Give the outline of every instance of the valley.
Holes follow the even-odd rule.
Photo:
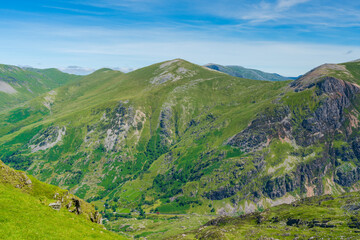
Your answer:
[[[281,234],[287,218],[301,215],[302,222],[288,227],[292,232],[283,239],[292,239],[299,234],[297,229],[306,227],[304,237],[312,236],[308,225],[313,219],[311,211],[325,211],[326,206],[331,206],[339,218],[325,222],[340,221],[332,230],[349,237],[354,236],[355,230],[348,233],[348,217],[357,217],[357,211],[347,215],[339,210],[344,204],[342,196],[356,205],[357,193],[360,178],[359,123],[360,61],[337,64],[326,64],[316,68],[295,80],[275,81],[254,80],[235,77],[197,65],[181,59],[174,59],[126,73],[105,68],[86,76],[57,76],[65,82],[60,87],[49,84],[49,88],[0,113],[0,159],[10,167],[24,171],[42,181],[62,188],[92,204],[101,213],[105,227],[127,238],[170,239],[175,236],[186,239],[232,239],[239,234],[245,234],[259,240],[261,236],[271,236],[272,231]],[[320,226],[317,230],[326,237],[330,230]],[[278,214],[281,219],[276,223],[271,219]],[[324,209],[313,207],[319,202],[324,205]],[[319,219],[314,217],[315,221],[322,221],[330,215]],[[10,104],[14,101],[9,98],[4,100]],[[332,199],[321,201],[330,194]],[[297,202],[301,208],[292,208]],[[258,218],[265,219],[256,224]]]

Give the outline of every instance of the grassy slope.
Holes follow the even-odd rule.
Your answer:
[[[91,222],[84,218],[76,216],[66,210],[56,211],[41,203],[39,199],[33,196],[26,194],[15,188],[4,185],[0,185],[0,220],[1,224],[0,231],[0,238],[3,239],[57,239],[122,239],[122,238],[112,233],[105,230],[99,225]]]
[[[196,230],[181,234],[177,238],[173,237],[170,239],[267,239],[271,238],[280,239],[308,239],[312,237],[323,239],[357,239],[360,231],[359,205],[360,193],[356,192],[335,196],[327,195],[319,197],[314,197],[305,199],[295,202],[291,205],[285,204],[270,208],[264,211],[245,215],[238,217],[224,217],[212,220],[200,228]]]
[[[47,206],[48,204],[55,201],[53,197],[56,194],[65,198],[67,191],[61,189],[57,187],[43,183],[30,176],[26,176],[23,172],[15,171],[0,162],[0,220],[1,224],[0,231],[0,239],[100,239],[123,239],[123,238],[105,230],[99,224],[93,223],[88,219],[88,215],[95,210],[89,204],[82,201],[81,203],[82,215],[76,215],[63,206],[59,212]]]
[[[13,107],[37,96],[50,90],[61,86],[68,83],[75,81],[81,77],[78,76],[64,73],[56,69],[44,69],[24,68],[20,68],[15,66],[7,65],[0,64],[0,80],[5,82],[12,86],[17,92],[11,94],[0,91],[0,111]]]
[[[126,234],[126,236],[137,238],[145,237],[148,239],[155,239],[153,240],[168,238],[177,235],[186,231],[195,230],[200,226],[204,224],[213,218],[212,216],[190,215],[160,215],[153,214],[145,216],[147,218],[134,218],[136,217],[129,218],[119,217],[116,219],[109,221],[105,223],[106,228],[112,231]]]

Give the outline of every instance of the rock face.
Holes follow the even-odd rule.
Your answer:
[[[67,208],[69,212],[70,212],[74,213],[78,215],[82,215],[82,214],[86,215],[89,220],[96,223],[101,224],[101,221],[102,217],[100,213],[99,215],[99,212],[94,210],[93,206],[86,202],[71,194],[70,195],[67,191],[63,194],[60,194],[56,193],[53,198],[57,200],[57,202],[51,207],[58,207],[59,209],[63,206]]]
[[[303,105],[301,111],[305,112],[301,118],[296,116],[298,109],[292,109],[280,101],[274,109],[265,111],[254,119],[245,129],[228,140],[226,144],[240,148],[251,155],[255,155],[265,150],[275,138],[293,145],[295,148],[293,153],[295,157],[310,158],[309,153],[303,154],[299,149],[305,149],[314,145],[323,146],[323,153],[309,161],[300,162],[294,170],[275,177],[269,175],[260,179],[260,194],[271,199],[283,197],[286,193],[300,189],[300,192],[309,196],[324,194],[324,185],[322,178],[330,175],[334,176],[334,182],[343,187],[350,187],[360,179],[360,166],[355,166],[360,160],[359,139],[352,133],[358,129],[358,113],[354,104],[360,91],[359,86],[333,77],[315,77],[314,73],[310,72],[311,77],[316,81],[311,82],[308,75],[290,84],[293,92],[299,93],[306,90],[314,92],[313,98],[316,103],[315,111],[310,111]],[[234,195],[253,180],[259,172],[264,171],[265,161],[262,168],[249,173],[245,182],[240,177],[239,184],[232,186],[226,186],[210,192],[206,196],[210,199],[222,199]],[[337,140],[341,140],[346,144],[339,147],[333,143]],[[259,193],[253,193],[255,198]]]
[[[296,92],[304,90],[304,89],[313,87],[318,82],[323,80],[323,78],[328,76],[331,72],[336,71],[340,71],[346,74],[347,75],[351,75],[345,66],[336,64],[324,64],[310,71],[296,80],[291,83],[290,86],[295,89]]]
[[[233,146],[238,147],[246,151],[251,151],[261,149],[268,146],[269,142],[274,138],[283,138],[291,136],[291,125],[289,115],[290,111],[288,107],[282,107],[274,109],[273,112],[267,111],[261,114],[254,120],[253,120],[249,126],[241,132],[230,138],[227,144]]]
[[[303,120],[302,126],[305,131],[298,131],[296,135],[297,141],[303,145],[307,146],[314,143],[326,135],[334,133],[342,128],[345,120],[348,116],[344,111],[349,108],[352,102],[360,91],[359,87],[353,84],[331,77],[325,77],[324,79],[316,84],[316,93],[319,98],[325,98],[320,101],[320,106],[310,116]]]
[[[161,111],[159,119],[159,127],[160,131],[161,143],[162,145],[167,146],[171,145],[172,142],[174,138],[174,134],[172,130],[173,128],[173,122],[172,120],[173,116],[172,110],[170,107],[166,107]]]
[[[304,146],[308,146],[318,141],[326,135],[334,133],[342,128],[345,120],[348,116],[344,113],[345,109],[349,108],[356,95],[360,92],[360,88],[353,84],[331,77],[325,77],[315,85],[309,84],[307,88],[315,87],[317,97],[319,99],[319,105],[313,113],[310,113],[301,121],[300,126],[293,126],[296,119],[291,115],[291,111],[288,106],[281,105],[270,111],[266,111],[258,116],[248,127],[238,134],[228,140],[228,145],[239,147],[247,151],[251,151],[266,147],[273,138],[289,139],[290,140],[295,139],[297,144]],[[300,89],[295,87],[294,91],[302,91],[305,89]],[[296,86],[296,84],[291,85]]]
[[[45,150],[53,147],[61,141],[66,132],[66,128],[65,126],[61,127],[57,126],[50,126],[50,127],[34,136],[33,139],[31,139],[29,148],[30,147],[32,152],[36,152],[41,150]]]
[[[301,164],[294,172],[290,173],[274,178],[263,179],[265,184],[262,190],[262,194],[272,199],[279,198],[285,195],[286,193],[295,191],[296,189],[300,189],[300,192],[314,196],[315,195],[321,195],[323,192],[323,187],[322,183],[321,178],[327,174],[327,167],[331,166],[331,163],[327,162],[325,158],[323,159],[319,158],[310,163],[306,164]]]
[[[355,183],[360,180],[360,167],[355,167],[350,165],[352,164],[345,164],[345,166],[341,166],[336,169],[335,173],[336,179],[335,177],[335,182],[342,186],[346,187],[350,187]]]
[[[49,206],[50,207],[55,210],[58,210],[58,212],[61,208],[61,202],[56,202],[54,203],[50,203]]]
[[[1,81],[0,82],[0,92],[4,92],[9,94],[13,94],[17,92],[12,86],[5,82]]]
[[[1,160],[0,162],[0,183],[5,184],[9,184],[17,188],[26,190],[27,191],[31,189],[32,183],[31,179],[23,172],[19,171],[15,171],[9,167],[5,165]]]
[[[195,75],[197,73],[194,71],[192,71],[181,66],[181,60],[177,59],[173,59],[175,60],[168,61],[160,65],[160,66],[156,74],[151,80],[150,82],[155,85],[163,84],[167,82],[174,81],[172,82],[177,81],[187,77],[191,77]]]
[[[87,126],[87,134],[84,140],[85,144],[84,145],[90,146],[91,144],[95,144],[100,140],[97,138],[104,138],[104,146],[107,152],[116,152],[121,150],[125,143],[127,138],[135,137],[138,138],[143,128],[146,118],[145,114],[139,110],[135,110],[132,106],[126,106],[126,102],[119,102],[119,104],[112,110],[108,108],[101,118],[100,122]]]

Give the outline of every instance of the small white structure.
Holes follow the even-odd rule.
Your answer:
[[[56,202],[54,203],[50,203],[49,206],[50,207],[55,210],[58,210],[58,212],[61,208],[61,202]]]

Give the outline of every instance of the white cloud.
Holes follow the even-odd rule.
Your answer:
[[[113,67],[115,68],[111,68],[111,69],[123,72],[124,73],[126,73],[136,70],[136,68],[130,67]]]
[[[81,75],[86,75],[91,73],[97,70],[93,68],[82,67],[78,66],[68,66],[66,67],[60,67],[59,70],[63,72],[72,74]]]
[[[201,65],[211,62],[227,65],[238,65],[291,76],[302,74],[310,69],[326,62],[343,62],[360,58],[360,48],[356,41],[354,46],[344,44],[355,41],[348,40],[349,36],[339,36],[336,31],[327,31],[329,25],[319,26],[319,19],[325,24],[337,24],[346,28],[346,24],[335,19],[343,19],[344,10],[332,11],[330,16],[328,12],[334,9],[325,7],[318,11],[310,12],[289,12],[305,0],[281,0],[271,3],[264,1],[256,5],[241,11],[241,20],[246,18],[251,22],[281,19],[281,24],[298,19],[307,24],[307,28],[296,30],[299,35],[309,35],[320,28],[325,29],[325,34],[318,40],[318,36],[301,38],[323,42],[339,42],[345,45],[300,43],[293,36],[280,38],[276,29],[274,30],[275,38],[268,32],[254,24],[242,21],[238,24],[208,25],[185,26],[181,23],[164,23],[164,25],[120,25],[102,27],[98,25],[72,25],[44,23],[5,21],[0,24],[4,38],[0,38],[0,62],[17,65],[31,64],[37,67],[55,67],[72,65],[73,67],[62,67],[64,71],[80,74],[85,74],[102,67],[106,67],[127,71],[162,61],[179,57]],[[288,39],[283,41],[250,41],[260,35],[264,39]],[[334,18],[334,22],[326,21],[328,16]],[[358,34],[354,32],[352,38],[357,38]],[[273,11],[274,8],[289,9]],[[345,15],[350,19],[358,19],[351,16]],[[309,27],[310,24],[318,24],[317,26]],[[256,34],[247,36],[247,32]],[[292,20],[291,14],[297,15]],[[87,66],[84,68],[74,66]],[[353,12],[348,14],[357,14]]]
[[[287,9],[299,4],[308,2],[310,0],[278,0],[277,5],[276,3],[276,8],[281,10],[282,9]]]
[[[250,20],[254,23],[259,22],[266,22],[266,21],[278,19],[283,18],[287,16],[284,12],[288,11],[291,8],[295,7],[296,5],[308,2],[310,0],[279,0],[275,3],[271,3],[262,1],[258,4],[257,5],[253,5],[251,9],[244,14],[242,18],[246,20]]]
[[[66,66],[68,67],[63,67],[57,68],[61,71],[67,73],[79,75],[87,75],[92,73],[102,67],[94,68],[85,67],[75,66]],[[111,69],[119,71],[126,73],[135,70],[135,68],[129,67],[108,67]]]
[[[254,25],[268,24],[277,25],[297,25],[299,24],[317,26],[336,27],[338,26],[347,27],[359,26],[360,19],[359,4],[349,0],[335,1],[325,5],[322,1],[316,0],[277,0],[273,1],[267,0],[258,0],[256,1],[242,1],[232,2],[228,4],[223,4],[219,2],[210,5],[203,10],[204,13],[209,13],[213,15],[235,20],[246,20],[243,24]]]
[[[269,72],[275,72],[287,76],[297,76],[306,72],[315,67],[324,63],[336,63],[349,61],[360,57],[360,47],[356,46],[346,46],[315,44],[290,43],[282,42],[264,42],[258,41],[254,42],[244,41],[221,42],[211,41],[183,41],[175,42],[145,42],[121,44],[117,44],[108,46],[98,45],[79,46],[75,48],[60,48],[55,50],[58,52],[87,56],[92,56],[97,59],[116,59],[118,65],[132,65],[136,67],[141,67],[158,62],[176,58],[182,58],[201,65],[211,62],[227,65],[238,65],[258,69]],[[351,53],[346,54],[349,50],[349,48],[353,49]]]

